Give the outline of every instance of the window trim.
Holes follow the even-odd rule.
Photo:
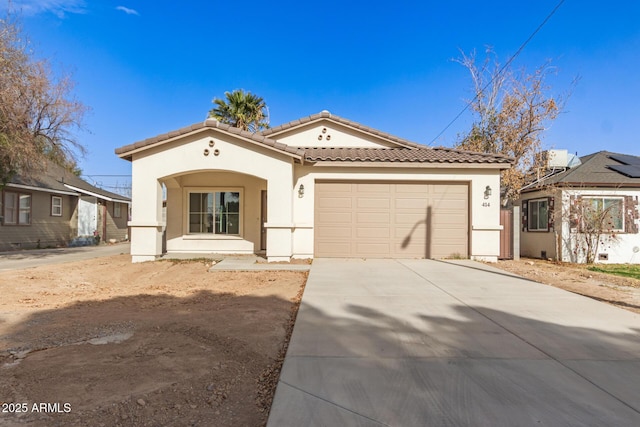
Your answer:
[[[240,239],[244,238],[244,187],[185,187],[183,193],[183,214],[184,218],[183,223],[183,235],[187,238],[193,238],[197,236],[201,239],[209,239],[213,240],[228,239]],[[239,234],[220,234],[203,232],[201,233],[189,232],[189,217],[190,213],[189,209],[190,197],[191,193],[215,193],[218,192],[235,192],[239,193]]]
[[[603,233],[607,234],[614,233],[626,233],[625,220],[625,200],[624,196],[610,195],[583,195],[580,197],[584,200],[587,199],[591,200],[598,199],[602,200],[603,208],[606,199],[613,200],[619,200],[621,203],[620,215],[621,223],[621,228],[617,229],[604,229]],[[581,229],[584,229],[584,224],[581,224]],[[581,220],[584,221],[584,218]]]
[[[3,200],[2,207],[2,224],[8,226],[31,226],[33,219],[33,197],[32,193],[15,191],[9,190],[4,190],[2,196]],[[5,209],[7,208],[6,199],[6,193],[16,194],[16,202],[13,207],[15,210],[16,218],[16,222],[7,222],[6,220]],[[21,196],[28,196],[30,201],[29,204],[29,222],[25,223],[20,222],[20,214],[21,210],[20,205],[20,200]]]
[[[120,202],[113,202],[113,218],[121,218],[122,216],[122,207]],[[116,212],[116,207],[118,207],[118,212]]]
[[[50,215],[53,217],[62,217],[63,215],[63,199],[61,196],[51,195],[51,199],[50,206],[51,207],[50,211]],[[54,200],[57,200],[55,199],[59,200],[59,206],[54,205]],[[53,208],[59,208],[59,213],[55,213]]]
[[[532,199],[527,200],[528,207],[527,208],[527,231],[534,232],[549,232],[550,228],[550,210],[550,203],[548,197],[544,197],[540,198]],[[532,203],[535,203],[539,206],[540,203],[541,202],[545,202],[547,206],[547,224],[546,228],[532,228],[531,223],[533,215]],[[538,207],[537,212],[539,217],[539,207]]]

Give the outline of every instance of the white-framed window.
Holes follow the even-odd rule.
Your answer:
[[[592,196],[583,196],[581,205],[582,209],[581,215],[582,217],[582,225],[583,229],[600,229],[604,231],[619,232],[624,231],[624,197]]]
[[[528,200],[528,220],[527,229],[530,231],[549,231],[549,207],[548,198],[532,200]]]
[[[31,225],[31,194],[14,192],[10,191],[4,191],[4,225]]]
[[[113,217],[116,218],[121,218],[121,204],[118,202],[114,202],[113,211]]]
[[[188,191],[187,204],[188,219],[187,230],[188,234],[232,235],[237,236],[241,235],[241,215],[242,193],[241,189],[233,189],[195,190]]]
[[[58,216],[56,217],[62,216],[62,197],[58,196],[51,196],[51,216]]]

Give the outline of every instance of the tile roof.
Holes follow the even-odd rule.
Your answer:
[[[116,149],[115,153],[121,157],[131,160],[131,152],[143,148],[163,143],[180,136],[206,129],[217,129],[225,133],[237,135],[286,153],[293,155],[297,157],[301,157],[303,153],[301,149],[288,146],[266,137],[258,133],[253,133],[225,124],[221,123],[214,119],[208,118],[203,122],[184,127],[180,129],[163,134],[130,144]]]
[[[334,122],[348,126],[396,143],[402,146],[415,148],[422,147],[422,145],[410,141],[390,134],[332,114],[328,111],[324,110],[324,111],[305,117],[274,127],[262,131],[261,134],[267,136],[310,123],[322,119],[328,119]]]
[[[598,187],[607,186],[640,186],[640,178],[635,178],[627,176],[610,168],[610,166],[622,165],[625,164],[615,159],[618,158],[623,159],[626,157],[634,158],[640,161],[640,157],[627,155],[605,151],[601,151],[592,154],[580,157],[581,163],[580,165],[555,174],[544,180],[538,185],[527,189],[527,191],[533,191],[537,189],[541,186],[555,185],[566,186],[594,186]]]
[[[56,164],[49,163],[45,171],[30,177],[15,175],[9,182],[9,184],[20,185],[65,193],[77,192],[67,186],[76,188],[81,191],[92,193],[100,196],[104,198],[122,201],[130,201],[130,198],[99,188],[88,183],[72,173]]]
[[[132,160],[132,152],[149,147],[164,143],[175,138],[205,129],[215,129],[230,134],[237,135],[310,162],[335,161],[381,162],[404,163],[408,162],[419,163],[463,163],[512,164],[512,159],[501,155],[470,152],[444,148],[433,148],[402,139],[394,136],[331,114],[327,110],[323,112],[287,123],[258,133],[251,133],[211,119],[167,133],[150,138],[116,149],[116,154],[128,160]],[[399,147],[393,148],[330,147],[320,148],[310,148],[292,147],[265,136],[323,118],[328,118],[334,121],[372,134],[396,143]]]
[[[375,148],[346,147],[332,148],[305,148],[305,161],[313,162],[332,161],[372,162],[431,163],[476,163],[505,164],[509,165],[513,162],[510,158],[500,155],[479,153],[442,148],[433,148],[422,146],[418,148],[391,148],[387,149]]]

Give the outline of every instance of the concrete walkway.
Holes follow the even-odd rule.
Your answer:
[[[130,243],[118,243],[120,244],[78,247],[47,249],[27,250],[4,252],[0,252],[0,271],[29,268],[50,264],[57,264],[114,255],[130,253]]]
[[[309,426],[640,426],[640,315],[558,289],[516,277],[471,261],[444,262],[427,260],[340,260],[318,259],[313,263],[269,418],[268,427]]]

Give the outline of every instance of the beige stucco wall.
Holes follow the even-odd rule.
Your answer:
[[[314,216],[314,185],[316,180],[360,180],[454,182],[468,182],[470,194],[469,255],[474,259],[496,261],[499,254],[499,213],[500,205],[499,200],[500,174],[498,169],[476,169],[448,168],[441,165],[437,168],[408,168],[400,171],[392,167],[343,167],[297,166],[295,172],[295,189],[304,184],[305,191],[304,198],[296,197],[293,202],[294,212],[293,257],[312,257],[314,244],[313,232]],[[493,193],[489,199],[484,199],[485,186],[491,186]]]
[[[268,200],[269,222],[267,226],[267,256],[274,261],[289,259],[291,251],[293,177],[293,160],[290,156],[243,139],[212,130],[206,130],[182,137],[175,141],[165,143],[160,147],[152,148],[133,154],[132,171],[132,193],[133,205],[131,225],[132,243],[131,254],[135,262],[155,259],[162,251],[162,231],[165,226],[162,217],[162,183],[166,184],[170,200],[181,200],[181,196],[175,191],[186,185],[177,181],[178,178],[189,180],[188,175],[192,173],[231,172],[256,178],[265,181],[269,196]],[[243,239],[239,242],[225,241],[228,251],[249,251],[255,247],[255,216],[247,226],[252,240]],[[171,236],[167,243],[167,250],[186,250],[187,246],[177,240],[177,224],[170,224]],[[211,242],[195,238],[188,247],[203,251],[212,250]],[[250,195],[255,195],[258,190],[255,180],[246,184]],[[167,219],[175,215],[176,204],[170,205],[168,200]],[[247,215],[255,215],[255,209],[251,207]],[[205,149],[210,153],[205,155]],[[259,203],[259,196],[255,203]]]
[[[288,130],[272,137],[289,146],[300,147],[391,147],[396,145],[375,136],[349,128],[333,122],[327,121],[318,123],[314,123],[291,130]]]

